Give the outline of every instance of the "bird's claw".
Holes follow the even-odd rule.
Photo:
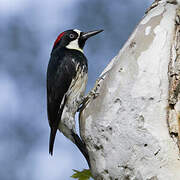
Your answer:
[[[91,97],[92,98],[94,99],[98,97],[99,93],[92,90],[92,91],[89,92],[87,96],[83,97],[82,104],[81,102],[80,106],[77,111],[79,112],[83,110],[87,105],[90,101]]]
[[[98,97],[100,93],[98,92],[100,85],[100,81],[103,80],[104,80],[104,76],[105,76],[107,72],[105,73],[100,77],[97,79],[94,87],[88,94],[88,95],[82,98],[82,104],[81,102],[80,106],[77,111],[79,112],[83,110],[87,105],[90,101],[91,97],[92,98],[94,99]]]
[[[88,100],[88,97],[86,96],[85,95],[82,99],[82,101],[77,111],[79,112],[83,110],[85,107]]]
[[[92,91],[94,90],[90,91],[88,97],[89,95],[88,99],[90,99],[92,97],[94,99],[98,97],[100,93],[96,91]]]

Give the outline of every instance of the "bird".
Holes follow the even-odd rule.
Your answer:
[[[49,63],[47,69],[47,111],[49,124],[50,128],[49,149],[49,153],[53,156],[53,150],[56,134],[58,130],[62,133],[77,146],[82,153],[85,157],[88,162],[89,160],[87,150],[85,144],[78,135],[76,131],[75,115],[80,106],[83,102],[88,76],[88,65],[86,56],[84,54],[83,49],[85,45],[87,39],[103,31],[104,30],[97,30],[93,31],[83,32],[77,29],[71,29],[60,33],[55,41],[51,52],[50,57]]]

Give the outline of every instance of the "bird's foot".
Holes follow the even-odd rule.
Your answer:
[[[82,99],[82,104],[81,102],[79,109],[78,107],[78,111],[82,111],[87,105],[90,101],[92,99],[94,99],[98,97],[100,93],[97,91],[99,91],[100,83],[101,80],[104,80],[104,77],[106,73],[105,73],[97,79],[94,87],[87,95],[86,97],[85,95]]]
[[[79,112],[83,110],[89,102],[89,97],[88,96],[84,96],[83,98],[82,96],[82,101],[77,111]]]
[[[90,101],[92,97],[94,100],[97,96],[98,98],[99,93],[94,91],[95,90],[91,90],[88,94],[89,95],[85,96],[82,98],[82,102],[79,107],[77,111],[79,112],[83,110],[87,105]]]

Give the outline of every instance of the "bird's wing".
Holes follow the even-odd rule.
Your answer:
[[[65,103],[66,103],[66,94],[73,78],[76,74],[75,68],[76,68],[74,63],[69,59],[66,59],[62,57],[56,57],[56,59],[52,58],[51,58],[48,66],[47,77],[47,102],[48,118],[51,129],[50,135],[49,148],[49,152],[52,156],[53,150],[54,142],[59,123],[60,123],[61,117]],[[62,59],[60,60],[62,61],[58,61],[58,58]]]

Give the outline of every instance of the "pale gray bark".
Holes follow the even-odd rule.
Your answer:
[[[148,11],[118,55],[115,57],[102,74],[105,74],[96,85],[98,96],[94,98],[92,97],[86,107],[80,114],[80,124],[81,136],[87,146],[90,158],[92,174],[96,180],[102,179],[106,180],[110,179],[117,180],[121,179],[142,180],[180,180],[180,164],[178,144],[178,136],[179,130],[178,119],[180,110],[179,95],[179,61],[179,52],[180,32],[179,34],[180,13],[179,2],[174,0],[168,1],[163,0],[159,1],[156,0]]]

